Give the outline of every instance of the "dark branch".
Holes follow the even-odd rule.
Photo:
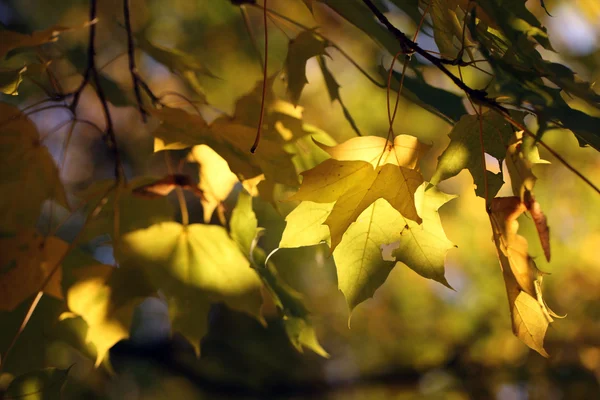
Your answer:
[[[135,63],[135,48],[130,17],[130,0],[123,0],[123,8],[126,32],[127,32],[128,57],[129,63],[129,68],[132,79],[134,92],[139,111],[141,115],[143,122],[147,122],[147,112],[144,110],[142,100],[140,88],[140,80]]]

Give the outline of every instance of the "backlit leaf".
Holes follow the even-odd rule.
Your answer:
[[[24,34],[7,30],[0,31],[0,60],[4,59],[8,52],[14,49],[25,47],[33,47],[48,43],[57,41],[60,33],[68,29],[68,28],[57,26],[52,27],[42,31],[36,31],[30,34]]]
[[[64,207],[68,207],[65,192],[59,177],[59,172],[48,150],[40,143],[38,131],[33,122],[14,106],[4,103],[0,103],[0,168],[2,172],[2,179],[0,183],[0,190],[3,194],[0,198],[0,216],[3,231],[14,231],[22,227],[33,227],[38,219],[44,200],[53,199]]]
[[[419,224],[405,217],[399,226],[400,232],[399,247],[392,252],[397,261],[402,262],[419,274],[424,277],[435,280],[449,287],[450,286],[445,277],[444,266],[446,255],[449,249],[456,247],[446,236],[438,211],[440,207],[456,197],[442,192],[434,187],[427,188],[428,184],[424,183],[415,194],[415,202],[417,206],[417,211],[423,222]]]
[[[305,72],[306,62],[313,57],[326,54],[327,43],[320,39],[311,31],[306,30],[301,32],[298,36],[290,41],[287,55],[285,63],[285,68],[287,73],[288,85],[288,91],[293,103],[297,104],[304,86],[308,83]]]
[[[441,181],[455,176],[464,169],[468,169],[474,180],[477,196],[485,197],[485,180],[483,170],[488,174],[488,196],[493,198],[504,182],[501,174],[496,174],[486,171],[485,161],[482,157],[481,138],[483,138],[483,146],[486,153],[497,159],[500,165],[505,156],[508,142],[513,135],[511,127],[501,116],[493,111],[484,112],[481,117],[477,115],[464,115],[455,125],[449,135],[451,140],[449,145],[439,157],[436,170],[430,181],[435,186]]]
[[[180,284],[186,284],[199,289],[214,301],[223,301],[230,306],[253,315],[258,315],[261,302],[259,289],[260,280],[234,241],[230,239],[225,229],[220,226],[193,224],[186,227],[174,222],[164,222],[145,229],[134,231],[123,236],[123,242],[117,257],[121,265],[126,266],[131,265],[142,266],[150,281],[154,286],[163,290],[171,296],[176,295],[176,290]]]

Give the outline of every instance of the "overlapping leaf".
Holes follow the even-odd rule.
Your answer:
[[[141,303],[145,297],[154,294],[155,290],[144,278],[142,269],[126,268],[119,268],[92,261],[79,259],[79,263],[83,262],[87,265],[79,265],[75,268],[71,269],[65,285],[65,296],[70,313],[63,314],[61,318],[65,319],[76,316],[81,316],[88,326],[85,340],[96,348],[96,365],[100,364],[107,354],[110,348],[119,341],[128,337],[135,307]]]
[[[552,316],[557,316],[548,309],[543,300],[541,290],[541,273],[528,253],[528,244],[526,239],[517,233],[519,225],[517,219],[527,208],[518,197],[494,198],[491,203],[491,219],[495,242],[504,276],[515,335],[528,346],[547,358],[548,355],[543,346],[544,337],[548,326],[553,320]]]
[[[231,307],[257,316],[260,305],[260,281],[248,262],[235,243],[229,237],[226,230],[220,226],[193,224],[186,227],[174,222],[164,222],[145,229],[134,231],[123,236],[123,242],[118,254],[118,261],[123,266],[142,266],[150,282],[170,295],[176,295],[178,287],[182,284],[197,288],[215,301],[223,301]]]
[[[261,228],[258,228],[256,216],[252,208],[252,197],[241,191],[231,217],[231,235],[242,251],[249,259],[275,304],[283,315],[283,323],[290,341],[301,353],[305,347],[324,357],[328,357],[328,353],[321,346],[318,341],[315,330],[301,294],[297,292],[282,280],[273,264],[267,261],[263,250],[255,246],[255,242]]]
[[[61,33],[62,32],[68,29],[60,26],[54,26],[45,30],[32,32],[31,34],[24,34],[17,32],[6,30],[0,31],[0,60],[4,59],[5,57],[11,50],[26,47],[33,47],[56,41]]]
[[[455,176],[463,169],[468,169],[472,176],[476,187],[476,194],[481,197],[485,197],[485,178],[482,171],[487,171],[488,197],[493,198],[504,182],[501,173],[496,174],[486,170],[485,161],[482,157],[481,138],[483,139],[484,152],[497,159],[500,166],[505,156],[508,143],[513,134],[511,127],[501,116],[489,110],[481,115],[464,115],[455,125],[449,135],[451,140],[449,145],[439,157],[436,170],[430,182],[435,185],[439,182]]]
[[[50,273],[54,272],[44,289],[44,292],[59,299],[63,298],[61,285],[62,275],[60,264],[68,248],[68,244],[56,237],[44,237],[31,229],[0,237],[0,310],[12,311],[22,302],[37,292],[48,278]]]
[[[0,168],[2,172],[2,180],[0,184],[0,190],[3,194],[0,198],[0,218],[3,222],[2,232],[15,231],[22,227],[33,227],[37,221],[40,214],[42,203],[48,199],[53,199],[64,207],[68,207],[65,192],[60,179],[58,170],[48,150],[40,143],[38,131],[33,122],[14,106],[4,103],[0,103]]]
[[[384,198],[407,218],[420,222],[414,202],[414,193],[424,180],[415,168],[421,150],[426,147],[413,138],[403,135],[397,138],[394,143],[388,142],[384,139],[370,138],[356,138],[333,148],[322,147],[335,157],[326,161],[314,168],[302,173],[304,179],[299,191],[289,199],[325,203],[336,202],[325,223],[329,227],[331,235],[331,246],[332,252],[341,241],[344,233],[363,211],[379,198]],[[382,158],[382,163],[378,161],[376,144],[383,144],[379,149],[379,154]]]
[[[234,173],[242,180],[252,178],[264,173],[267,178],[282,183],[293,185],[297,183],[296,171],[291,160],[292,155],[283,150],[280,144],[267,138],[261,139],[260,151],[253,155],[249,152],[256,134],[256,128],[231,121],[224,117],[215,121],[209,126],[200,115],[187,113],[183,110],[165,107],[159,110],[153,111],[153,115],[159,119],[162,124],[152,134],[163,141],[166,149],[191,147],[195,145],[205,144],[209,146],[225,159]]]
[[[15,399],[32,400],[36,399],[53,400],[59,400],[63,398],[62,390],[67,380],[69,369],[47,368],[42,370],[33,371],[17,377],[13,380],[3,394],[4,398],[9,399]]]
[[[320,39],[311,31],[303,31],[295,38],[289,41],[288,52],[285,62],[285,69],[287,73],[288,87],[288,92],[294,105],[297,104],[304,86],[308,83],[305,72],[306,63],[310,58],[326,54],[327,43]]]

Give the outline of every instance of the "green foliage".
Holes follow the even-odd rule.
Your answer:
[[[159,299],[166,309],[169,335],[155,340],[173,347],[155,354],[179,375],[207,378],[212,388],[227,382],[226,352],[215,355],[219,319],[225,315],[261,334],[278,336],[272,342],[322,367],[330,356],[336,361],[360,358],[337,347],[337,337],[350,342],[356,331],[339,330],[335,323],[351,319],[333,308],[336,284],[359,332],[383,331],[396,342],[400,335],[373,311],[367,326],[359,320],[383,302],[403,315],[407,326],[416,314],[441,313],[460,291],[477,291],[477,307],[464,301],[464,313],[476,313],[480,326],[466,326],[449,315],[441,329],[452,345],[477,348],[470,337],[490,331],[508,331],[509,312],[514,334],[527,346],[548,358],[546,332],[557,316],[547,306],[542,293],[542,272],[534,261],[539,252],[550,262],[551,237],[543,207],[554,208],[550,195],[534,193],[535,183],[554,179],[538,169],[541,148],[575,174],[561,179],[599,189],[560,154],[576,150],[545,140],[556,129],[570,130],[580,144],[600,151],[600,94],[554,54],[547,29],[525,2],[516,0],[430,0],[309,0],[285,2],[289,8],[253,1],[204,1],[161,8],[162,1],[149,2],[139,11],[124,0],[124,15],[117,18],[93,0],[72,7],[94,20],[68,29],[44,19],[45,29],[26,34],[11,28],[0,31],[0,217],[0,398],[60,398],[71,365],[82,359],[119,376],[119,348],[135,342],[133,318],[148,298]],[[496,247],[509,304],[501,313],[490,307],[500,291],[484,286],[501,275],[479,272],[495,262],[481,255],[476,272],[449,262]],[[417,369],[453,361],[444,349],[414,347],[401,354],[424,351]],[[251,371],[241,380],[259,393],[251,374],[272,370],[298,378],[269,357],[270,366]],[[528,212],[541,244],[541,250],[529,243],[523,214]],[[467,170],[477,188],[455,195],[462,170]],[[472,239],[468,248],[450,251],[461,238],[454,225]],[[469,200],[471,219],[456,216],[457,203]],[[437,282],[432,288],[408,275],[414,273]],[[565,216],[551,221],[554,226],[577,223]],[[387,290],[397,275],[409,283]],[[353,75],[343,68],[346,62],[358,71]],[[345,51],[343,46],[354,43],[358,50]],[[250,348],[246,363],[258,357]],[[266,79],[257,81],[260,64]],[[490,159],[501,171],[489,171]],[[269,346],[262,343],[258,354],[266,353]],[[61,7],[58,20],[69,19]]]

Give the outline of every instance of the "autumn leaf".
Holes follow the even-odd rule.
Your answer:
[[[507,150],[506,161],[507,168],[511,179],[511,183],[514,195],[519,197],[531,215],[537,230],[546,259],[550,261],[551,253],[549,239],[549,230],[546,218],[541,209],[540,205],[535,199],[533,191],[537,178],[533,173],[533,167],[537,164],[547,164],[548,162],[540,158],[539,153],[533,137],[525,136],[522,131],[517,131],[512,137]]]
[[[66,286],[65,295],[70,313],[66,313],[61,316],[63,320],[77,315],[81,316],[88,326],[85,340],[96,348],[96,366],[100,365],[111,347],[119,341],[129,337],[130,327],[135,307],[141,303],[145,297],[154,293],[155,289],[144,279],[143,270],[131,268],[120,268],[91,261],[85,260],[85,266],[80,265],[71,269]]]
[[[281,278],[272,262],[268,262],[263,250],[256,246],[255,242],[260,230],[256,216],[252,208],[252,197],[246,193],[241,192],[231,217],[231,236],[249,260],[260,277],[266,290],[271,296],[273,302],[283,314],[283,323],[286,333],[292,344],[301,353],[305,347],[324,357],[329,356],[319,343],[308,310],[304,304],[303,296],[288,285]]]
[[[191,114],[179,109],[164,107],[162,109],[153,111],[153,115],[160,120],[161,124],[153,133],[155,137],[161,139],[164,143],[162,149],[180,149],[202,144],[208,145],[227,161],[231,170],[242,180],[248,179],[263,174],[269,179],[293,186],[297,184],[297,176],[292,160],[292,155],[286,152],[278,142],[264,138],[261,142],[260,151],[253,155],[249,151],[253,143],[257,128],[231,121],[224,117],[218,119],[208,126],[202,117],[196,114]]]
[[[225,200],[233,189],[235,185],[239,181],[236,175],[231,171],[227,162],[217,153],[209,147],[205,145],[194,146],[189,158],[199,164],[199,189],[203,192],[204,196],[201,200],[204,216],[204,221],[208,222],[217,206]]]
[[[193,224],[186,227],[174,222],[164,222],[145,229],[134,231],[123,236],[122,246],[119,250],[117,258],[121,266],[133,265],[143,266],[150,282],[170,295],[175,295],[180,284],[186,284],[201,290],[214,301],[223,301],[231,307],[258,316],[260,305],[260,280],[234,242],[229,237],[226,230],[220,226]]]
[[[384,283],[396,262],[392,260],[383,260],[381,246],[395,242],[398,238],[404,219],[401,214],[383,199],[379,199],[362,212],[355,223],[349,228],[340,244],[333,253],[337,271],[339,289],[343,292],[350,311],[362,302],[373,296],[374,292]]]
[[[202,190],[198,188],[194,181],[188,175],[180,174],[171,174],[157,180],[135,188],[132,193],[137,196],[151,199],[166,196],[172,192],[177,187],[184,189],[189,191],[201,199],[203,199],[204,195]]]
[[[326,51],[327,43],[317,37],[313,31],[307,30],[301,32],[298,36],[290,41],[288,48],[288,53],[285,62],[285,69],[287,74],[288,86],[288,92],[294,105],[297,105],[299,99],[304,86],[308,83],[305,72],[306,63],[310,58],[321,55],[327,55]]]
[[[308,201],[303,201],[289,214],[285,218],[286,222],[286,226],[279,244],[279,248],[293,248],[316,245],[323,242],[329,242],[330,238],[330,233],[328,227],[323,224],[333,208],[334,203],[320,203]]]
[[[59,172],[48,150],[40,143],[38,131],[32,121],[17,108],[5,103],[0,103],[0,168],[3,172],[0,184],[0,190],[3,194],[0,198],[0,218],[3,222],[2,231],[7,232],[34,226],[40,214],[42,203],[48,199],[53,199],[63,207],[68,208],[65,192],[59,176]]]
[[[23,80],[23,75],[27,69],[27,67],[21,67],[21,68],[5,70],[0,70],[0,92],[8,95],[17,96],[18,94],[18,88]]]
[[[24,47],[33,47],[57,41],[60,33],[68,29],[69,28],[58,26],[54,26],[42,31],[36,31],[30,34],[23,34],[18,32],[6,30],[0,31],[0,60],[4,59],[5,57],[11,50]]]
[[[543,345],[544,337],[548,326],[553,320],[551,316],[552,312],[547,308],[541,294],[541,274],[532,258],[528,255],[528,244],[526,239],[517,233],[519,225],[517,218],[527,209],[517,196],[492,199],[490,217],[494,234],[494,238],[504,276],[515,335],[528,346],[542,355],[548,357]]]
[[[420,223],[421,220],[417,213],[414,201],[414,193],[423,181],[421,174],[416,170],[418,158],[424,148],[414,138],[405,135],[397,138],[394,143],[368,138],[355,138],[332,148],[321,145],[333,158],[326,161],[314,168],[302,173],[303,181],[299,191],[289,199],[324,203],[336,202],[325,223],[330,227],[332,252],[341,241],[344,233],[363,211],[379,198],[384,198],[405,217]],[[377,144],[384,144],[379,148]],[[372,165],[377,165],[375,170]],[[378,161],[381,156],[382,162]]]
[[[482,160],[481,138],[483,138],[483,144],[485,152],[498,160],[500,166],[505,156],[508,142],[513,135],[511,127],[500,115],[492,111],[488,111],[480,115],[464,115],[454,126],[449,135],[451,142],[438,159],[438,164],[435,172],[431,179],[431,184],[436,185],[441,181],[454,177],[464,169],[468,169],[473,178],[476,188],[476,194],[480,197],[485,197],[485,185],[486,179],[482,172],[487,171],[488,197],[492,199],[504,183],[501,172],[497,174],[486,170],[485,160]]]
[[[524,135],[523,131],[517,131],[511,138],[509,145],[506,152],[506,163],[509,174],[511,178],[511,183],[514,195],[520,197],[522,201],[525,199],[525,194],[532,191],[536,181],[537,177],[533,174],[532,169],[535,164],[547,164],[548,162],[540,158],[537,147],[533,138]]]
[[[43,292],[59,299],[63,298],[61,285],[62,275],[60,264],[69,247],[67,243],[56,237],[44,237],[33,230],[23,230],[13,234],[5,235],[0,238],[0,310],[12,311],[22,302],[31,296],[37,293],[50,274],[56,269]]]
[[[399,261],[404,263],[420,275],[424,277],[438,281],[448,287],[450,286],[445,277],[444,265],[447,252],[456,246],[447,238],[438,212],[439,208],[457,196],[441,192],[435,187],[427,188],[428,183],[424,183],[416,192],[415,197],[418,214],[422,219],[422,223],[418,224],[414,221],[404,217],[403,223],[400,227],[401,231],[398,246],[393,252],[393,256]]]

